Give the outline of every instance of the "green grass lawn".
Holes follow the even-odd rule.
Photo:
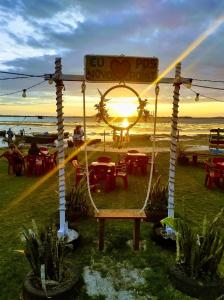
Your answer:
[[[1,222],[0,235],[0,300],[14,300],[19,299],[22,284],[25,276],[29,269],[28,263],[23,255],[16,251],[24,248],[20,238],[22,226],[30,226],[33,218],[37,223],[46,224],[52,220],[57,221],[58,214],[57,181],[57,175],[51,177],[36,189],[32,189],[41,178],[23,176],[19,177],[7,175],[7,162],[1,158],[0,163],[0,218]],[[93,264],[102,269],[105,263],[109,258],[113,261],[108,263],[108,268],[116,274],[116,263],[128,264],[134,268],[145,270],[146,282],[138,288],[139,295],[144,297],[139,299],[146,299],[143,295],[150,295],[157,299],[191,299],[173,288],[167,276],[167,270],[175,261],[175,254],[156,245],[150,238],[151,224],[144,221],[141,226],[141,237],[145,240],[146,249],[135,252],[130,248],[126,246],[126,241],[131,240],[132,236],[133,225],[131,221],[112,221],[106,223],[106,251],[100,254],[97,249],[98,224],[95,219],[83,219],[77,220],[75,225],[82,238],[80,247],[73,252],[68,253],[68,259],[81,267]],[[191,166],[177,166],[175,197],[175,213],[186,217],[193,226],[200,225],[205,214],[210,221],[223,206],[223,190],[216,189],[210,190],[204,187],[205,172],[202,168]],[[106,193],[102,191],[92,194],[98,208],[139,208],[143,205],[146,193],[148,178],[140,176],[130,176],[128,191],[123,190],[122,181],[115,192]],[[166,183],[168,178],[169,153],[160,153],[157,157],[157,163],[158,173],[162,175],[162,182]],[[70,164],[66,166],[67,186],[71,185],[74,179],[74,172]],[[80,293],[80,299],[94,299],[89,297],[83,289]],[[89,160],[93,160],[101,153],[90,153]],[[118,158],[118,153],[109,153],[115,162]],[[223,263],[220,271],[224,271]],[[83,154],[79,154],[80,160]],[[30,194],[26,192],[32,190]],[[100,297],[95,299],[105,299]]]

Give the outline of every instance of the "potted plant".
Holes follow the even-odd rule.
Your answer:
[[[64,299],[69,300],[74,300],[75,296],[77,293],[77,286],[79,283],[79,272],[74,272],[71,265],[65,262],[64,256],[65,250],[65,239],[59,239],[58,237],[57,228],[54,226],[50,226],[46,228],[38,228],[35,222],[33,222],[33,228],[31,229],[24,228],[22,234],[25,240],[25,247],[24,252],[32,270],[26,277],[23,286],[22,294],[24,300],[39,300],[51,298],[53,300],[60,300]]]
[[[145,211],[147,218],[148,221],[151,222],[155,224],[159,224],[161,220],[167,216],[168,195],[168,187],[166,184],[165,186],[160,183],[161,176],[158,176],[149,194]]]
[[[212,222],[208,222],[205,217],[200,231],[192,229],[187,222],[181,219],[175,219],[176,247],[176,265],[170,269],[170,278],[175,287],[188,295],[202,299],[206,299],[211,300],[215,299],[224,293],[224,281],[221,277],[218,271],[218,268],[222,258],[224,250],[224,238],[222,233],[221,235],[221,229],[223,226],[223,220],[224,214],[222,209]]]
[[[92,213],[91,207],[89,203],[88,202],[88,198],[87,193],[88,189],[86,175],[84,175],[81,179],[77,185],[67,192],[65,197],[66,203],[66,209],[67,219],[69,223],[70,223],[74,222],[77,218],[81,216],[85,217],[86,216],[90,216]]]

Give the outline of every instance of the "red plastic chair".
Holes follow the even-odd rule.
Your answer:
[[[41,157],[43,159],[44,163],[44,168],[45,172],[47,172],[53,169],[57,166],[57,152],[55,152],[55,153],[47,155],[42,154]]]
[[[140,171],[142,175],[146,175],[147,173],[147,168],[149,157],[147,156],[143,156],[141,157],[137,157],[132,163],[132,165],[133,173],[137,174],[138,171]]]
[[[44,174],[44,161],[42,157],[38,155],[28,155],[25,157],[26,163],[26,172],[28,176],[33,176],[31,175],[39,176]]]
[[[77,186],[81,179],[85,176],[86,176],[85,169],[86,168],[77,161],[78,160],[74,160],[73,159],[72,164],[76,172],[75,175],[75,186]],[[97,185],[97,181],[96,177],[92,171],[90,169],[89,176],[89,180],[91,191],[95,191],[96,185]]]
[[[127,159],[127,155],[125,154],[118,154],[118,164],[119,164],[125,163],[126,165]]]
[[[85,175],[84,166],[83,166],[76,160],[72,160],[72,164],[74,168],[76,173],[75,174],[75,186],[77,186],[80,181],[83,177]]]
[[[221,180],[223,180],[224,178],[224,171],[220,169],[215,167],[213,164],[209,164],[207,161],[205,164],[205,168],[206,172],[205,181],[204,183],[207,188],[212,189],[215,185],[220,186]]]
[[[122,178],[124,186],[124,189],[127,189],[128,187],[128,180],[127,167],[125,163],[120,163],[122,164],[117,165],[115,169],[115,185],[116,183],[116,179],[118,178]]]

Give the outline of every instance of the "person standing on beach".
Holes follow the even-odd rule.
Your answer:
[[[82,146],[83,143],[84,133],[83,129],[81,125],[77,125],[75,129],[74,128],[73,136],[73,140],[74,146],[78,147]]]
[[[13,131],[12,131],[10,127],[7,132],[8,139],[8,143],[12,143],[12,139],[14,135]]]
[[[25,135],[25,130],[23,129],[20,130],[20,135],[23,136]]]

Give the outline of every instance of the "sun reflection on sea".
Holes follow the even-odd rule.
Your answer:
[[[127,118],[124,118],[121,124],[121,127],[126,128],[129,126],[129,122]]]

